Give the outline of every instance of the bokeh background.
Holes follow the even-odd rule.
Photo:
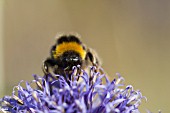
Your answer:
[[[48,57],[50,48],[55,42],[55,37],[57,33],[70,32],[76,32],[80,34],[84,43],[93,48],[97,51],[103,63],[103,67],[112,80],[115,77],[115,73],[119,72],[125,79],[125,85],[132,84],[135,89],[140,89],[143,94],[149,99],[146,103],[144,100],[140,108],[143,113],[146,108],[156,113],[160,109],[165,113],[170,112],[170,99],[169,95],[170,91],[170,81],[169,83],[170,75],[170,1],[166,0],[99,0],[87,1],[73,0],[75,1],[57,0],[0,0],[0,96],[5,95],[11,95],[13,86],[18,84],[19,80],[25,80],[29,81],[33,79],[32,74],[42,75],[41,64],[42,66],[42,61]]]

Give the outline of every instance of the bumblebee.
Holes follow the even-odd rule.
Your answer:
[[[89,66],[99,66],[100,64],[99,60],[98,59],[97,55],[94,50],[91,49],[86,47],[81,41],[80,38],[74,35],[70,34],[66,35],[62,35],[57,38],[56,42],[52,47],[50,53],[50,57],[49,57],[44,61],[43,66],[43,70],[45,74],[46,75],[50,73],[53,74],[57,74],[65,76],[67,74],[71,74],[72,70],[72,67],[75,66],[80,65],[81,69],[85,69]]]

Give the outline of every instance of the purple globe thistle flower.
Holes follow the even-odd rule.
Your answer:
[[[41,77],[34,74],[34,79],[31,83],[25,82],[26,88],[21,87],[22,80],[19,85],[14,87],[13,91],[12,96],[7,96],[3,97],[0,101],[0,110],[3,112],[10,112],[14,113],[17,112],[28,113],[26,112],[33,113],[74,113],[103,113],[133,113],[131,112],[137,113],[139,112],[138,108],[141,102],[141,100],[143,97],[140,91],[135,91],[131,85],[129,85],[123,88],[124,84],[123,85],[124,79],[118,74],[118,78],[111,81],[105,75],[100,73],[95,67],[91,67],[89,72],[80,69],[77,67],[73,67],[73,71],[71,75],[71,80],[67,79],[60,75],[56,75],[54,76],[50,74],[46,77]],[[36,85],[36,88],[31,85]],[[78,70],[81,70],[80,74]]]

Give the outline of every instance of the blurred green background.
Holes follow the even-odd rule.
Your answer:
[[[170,81],[169,83],[170,75],[170,1],[166,0],[99,0],[87,1],[73,0],[75,1],[57,0],[0,0],[0,77],[0,96],[5,95],[11,95],[13,86],[17,85],[20,80],[27,80],[29,81],[33,79],[32,74],[42,75],[41,65],[44,59],[49,56],[49,52],[51,45],[55,43],[55,37],[57,33],[64,32],[76,32],[80,34],[84,43],[93,48],[97,51],[103,63],[103,67],[112,80],[115,76],[115,73],[119,72],[125,79],[125,85],[132,84],[135,89],[140,89],[143,95],[145,95],[148,99],[147,103],[144,100],[140,108],[143,113],[146,108],[156,113],[160,109],[165,113],[170,112],[170,97],[168,96],[170,92]]]

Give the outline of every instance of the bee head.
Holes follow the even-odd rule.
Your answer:
[[[82,59],[79,54],[74,51],[68,51],[64,53],[62,53],[64,54],[57,59],[58,61],[58,65],[66,70],[71,70],[73,66],[81,65],[82,63]]]
[[[61,67],[65,69],[69,69],[69,71],[72,67],[73,66],[81,65],[82,64],[82,60],[84,60],[86,55],[86,53],[85,49],[82,45],[81,41],[76,37],[71,35],[67,36],[61,36],[57,41],[56,45],[53,46],[51,52],[51,54],[52,58],[56,60],[58,65],[60,66],[58,67]]]

